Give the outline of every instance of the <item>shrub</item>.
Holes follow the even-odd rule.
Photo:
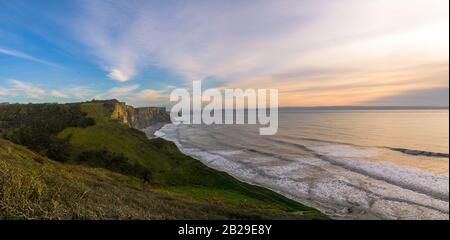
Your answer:
[[[81,111],[79,104],[28,104],[26,105],[16,104],[4,105],[0,106],[0,137],[3,137],[13,142],[27,147],[57,161],[66,161],[69,155],[68,153],[69,149],[68,139],[58,139],[55,135],[67,127],[86,127],[95,125],[95,120],[87,117],[87,114]]]
[[[142,179],[145,181],[151,181],[152,177],[151,171],[139,164],[134,164],[129,161],[129,159],[122,154],[113,153],[107,150],[103,149],[94,149],[90,150],[84,151],[78,156],[78,162],[91,166],[105,168],[110,170],[116,172],[137,177]]]

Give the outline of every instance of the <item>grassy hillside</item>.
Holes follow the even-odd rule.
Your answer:
[[[242,202],[235,202],[236,197],[241,200],[241,196],[232,194],[228,196],[226,201],[220,196],[225,192],[219,192],[210,199],[206,200],[202,194],[202,189],[194,190],[196,194],[186,193],[194,189],[173,189],[146,184],[140,179],[115,173],[104,169],[85,167],[77,165],[65,164],[50,160],[23,147],[0,139],[0,219],[213,219],[278,218],[310,218],[298,212],[289,213],[271,205],[254,199]]]
[[[1,190],[0,195],[1,208],[0,217],[49,218],[157,218],[181,219],[228,218],[324,218],[321,213],[266,189],[254,186],[238,181],[227,174],[210,169],[196,160],[182,154],[174,144],[161,139],[148,140],[144,134],[121,123],[110,119],[111,109],[108,104],[100,102],[80,103],[80,110],[85,113],[87,118],[96,120],[94,125],[75,127],[66,127],[54,136],[68,141],[67,158],[64,164],[52,161],[16,145],[2,141],[0,151]]]

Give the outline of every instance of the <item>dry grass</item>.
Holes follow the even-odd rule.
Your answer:
[[[206,199],[193,197],[180,191],[173,191],[144,183],[136,178],[122,175],[105,170],[75,165],[62,164],[45,158],[30,151],[25,148],[0,139],[0,219],[234,219],[285,218],[322,218],[314,215],[303,216],[300,212],[289,213],[282,210],[262,208],[256,203],[240,209],[232,205]]]

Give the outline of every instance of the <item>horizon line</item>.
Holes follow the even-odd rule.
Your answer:
[[[279,106],[278,109],[292,109],[327,110],[367,110],[374,109],[372,110],[381,109],[393,109],[391,110],[400,109],[449,109],[449,106],[425,105],[424,106],[418,105],[374,105],[370,106],[366,105],[325,105],[321,106]],[[106,99],[102,100],[98,99],[94,99],[90,100],[83,101],[63,102],[17,102],[13,103],[9,102],[0,102],[0,105],[29,104],[66,104],[87,102],[100,101],[110,101],[117,100],[115,101],[126,103],[117,99]],[[170,107],[168,106],[160,106],[163,107]]]

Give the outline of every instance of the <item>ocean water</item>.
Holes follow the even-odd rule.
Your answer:
[[[292,110],[284,109],[279,112],[279,130],[275,136],[259,136],[257,125],[178,125],[168,124],[155,133],[156,136],[175,142],[183,152],[211,167],[226,172],[243,181],[269,188],[286,196],[319,209],[331,217],[337,219],[449,219],[449,110]]]

